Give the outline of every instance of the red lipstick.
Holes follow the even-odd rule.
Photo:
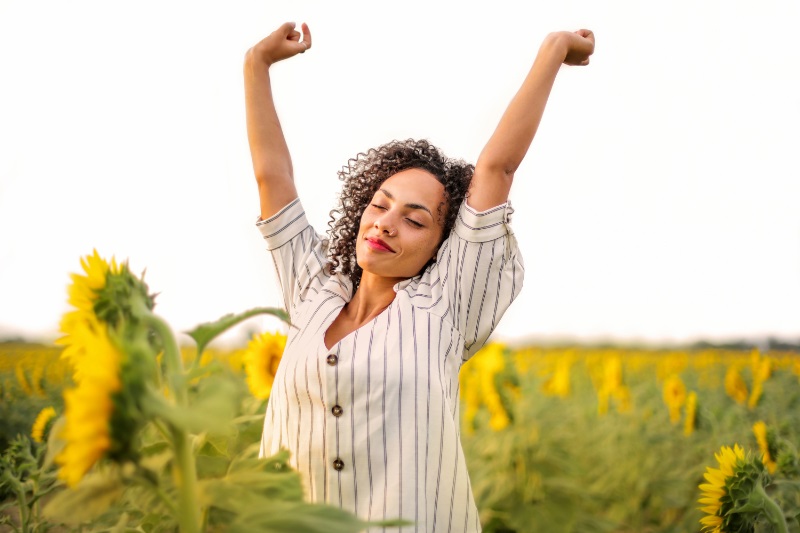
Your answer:
[[[394,253],[394,250],[390,246],[380,239],[375,237],[367,237],[366,240],[369,246],[373,249],[380,251],[385,251]]]

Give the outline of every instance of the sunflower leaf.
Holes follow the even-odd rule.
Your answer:
[[[167,401],[157,393],[151,392],[141,397],[140,401],[145,410],[175,427],[195,434],[204,433],[219,435],[229,435],[234,432],[232,421],[235,416],[240,392],[234,383],[226,379],[210,377],[200,383],[188,406],[175,405]]]
[[[96,472],[87,475],[73,488],[59,492],[44,508],[44,515],[51,519],[73,525],[96,518],[103,513],[122,496],[125,487],[119,476],[111,472]]]
[[[240,514],[231,526],[230,531],[235,532],[243,532],[258,531],[266,533],[278,533],[288,531],[300,531],[308,533],[316,532],[325,533],[357,533],[369,525],[351,514],[337,508],[316,504],[310,504],[303,502],[287,502],[273,501],[265,505],[252,507],[246,512]]]
[[[261,314],[265,314],[272,315],[291,325],[289,319],[288,313],[283,309],[275,308],[259,307],[237,314],[227,314],[215,321],[201,324],[186,333],[194,340],[197,345],[197,361],[199,361],[201,355],[206,346],[215,338],[228,329],[246,319]]]
[[[213,478],[219,478],[225,475],[229,467],[230,461],[227,457],[203,455],[201,454],[196,457],[196,463],[198,478],[200,479]]]

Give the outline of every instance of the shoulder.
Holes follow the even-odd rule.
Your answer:
[[[478,211],[469,206],[466,199],[461,205],[451,236],[455,236],[469,242],[485,242],[501,238],[510,234],[510,228],[511,216],[514,211],[510,201],[482,211]]]
[[[298,197],[282,208],[273,216],[263,221],[260,217],[256,220],[256,226],[267,244],[267,249],[271,251],[282,247],[289,242],[299,236],[313,248],[323,252],[327,255],[328,239],[316,232],[307,219],[305,211]]]

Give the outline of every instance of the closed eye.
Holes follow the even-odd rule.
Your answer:
[[[413,225],[420,228],[424,225],[420,223],[415,220],[408,218],[406,220]]]
[[[373,207],[379,209],[384,210],[388,209],[386,207],[378,204],[371,204],[372,206]]]

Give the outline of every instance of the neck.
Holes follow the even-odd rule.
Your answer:
[[[350,318],[358,323],[364,323],[382,312],[394,299],[396,295],[393,286],[402,279],[388,278],[373,275],[368,272],[363,272],[359,286],[352,299],[346,305],[344,310]]]

